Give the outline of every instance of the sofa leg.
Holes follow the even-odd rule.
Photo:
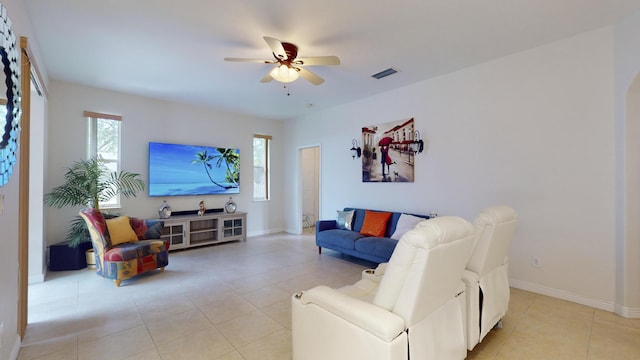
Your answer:
[[[114,281],[117,287],[120,287],[121,283],[121,280],[119,279],[118,279],[114,280]]]
[[[318,254],[321,254],[322,253],[322,249],[319,245],[318,250]]]
[[[160,270],[162,272],[164,272],[164,267],[161,267]]]

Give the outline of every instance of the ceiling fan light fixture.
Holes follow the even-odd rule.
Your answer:
[[[268,36],[263,36],[264,40],[266,41],[270,48],[275,60],[265,60],[241,58],[224,58],[225,61],[238,62],[252,62],[275,65],[267,74],[263,76],[260,82],[267,83],[273,80],[284,83],[292,82],[296,80],[300,77],[314,85],[320,85],[324,83],[324,79],[311,71],[305,68],[305,66],[320,65],[340,65],[340,59],[335,56],[321,56],[302,58],[297,58],[298,48],[295,44],[284,42]]]
[[[270,74],[273,79],[280,82],[287,83],[295,81],[299,76],[298,71],[292,67],[286,65],[286,64],[282,64],[276,67],[271,70]]]

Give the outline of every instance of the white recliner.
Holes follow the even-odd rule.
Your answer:
[[[467,349],[471,350],[480,343],[495,325],[501,326],[501,319],[506,314],[510,297],[510,291],[508,277],[508,249],[515,232],[517,220],[517,214],[511,207],[499,205],[487,208],[480,212],[474,221],[474,225],[478,234],[473,253],[464,273],[463,278],[466,288],[467,312]]]
[[[466,304],[462,274],[473,250],[475,232],[472,224],[460,217],[446,216],[420,222],[414,229],[406,233],[398,243],[380,278],[375,273],[363,275],[363,279],[352,286],[337,290],[324,286],[319,286],[292,296],[292,335],[294,360],[344,360],[405,359],[417,360],[428,359],[464,359],[466,355]]]

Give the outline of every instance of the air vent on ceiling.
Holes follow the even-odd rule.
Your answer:
[[[393,74],[397,73],[397,70],[396,70],[392,68],[387,68],[389,69],[384,70],[373,75],[371,76],[377,79],[380,79]]]

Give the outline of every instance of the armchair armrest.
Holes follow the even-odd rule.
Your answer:
[[[478,285],[479,278],[477,273],[464,269],[462,276],[462,280],[465,284],[468,287],[474,284]]]
[[[334,220],[318,220],[316,224],[316,233],[321,231],[333,229],[336,229],[336,221]]]
[[[386,342],[390,342],[405,330],[405,323],[403,318],[382,308],[367,302],[353,298],[334,289],[324,286],[319,286],[295,295],[293,301],[298,301],[304,305],[313,304],[325,310],[329,316],[336,316],[372,334]]]
[[[388,263],[381,263],[374,269],[366,269],[362,271],[362,279],[368,279],[376,283],[379,283],[381,279],[385,272]]]

